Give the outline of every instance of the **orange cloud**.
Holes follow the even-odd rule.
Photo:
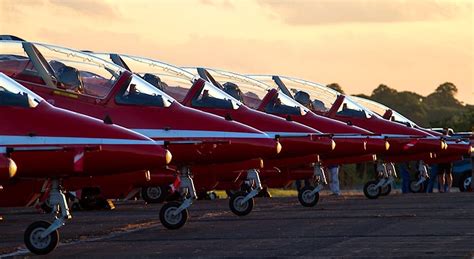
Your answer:
[[[292,1],[258,0],[259,4],[264,7],[269,8],[273,15],[288,24],[293,25],[316,25],[338,23],[382,23],[452,19],[462,12],[472,12],[472,3],[469,1],[462,2],[446,1],[422,0],[416,1],[407,1],[359,0],[344,1],[339,0],[299,1],[296,3]]]

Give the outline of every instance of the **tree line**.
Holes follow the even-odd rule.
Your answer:
[[[416,123],[420,126],[428,128],[440,128],[447,127],[452,128],[455,132],[470,131],[474,131],[474,105],[464,104],[455,98],[458,91],[457,87],[452,82],[445,82],[437,87],[434,92],[426,96],[423,96],[414,92],[406,91],[398,91],[386,85],[381,84],[372,91],[371,95],[358,94],[357,96],[369,99],[383,104],[393,109]],[[344,93],[340,85],[333,83],[326,86],[343,93]]]

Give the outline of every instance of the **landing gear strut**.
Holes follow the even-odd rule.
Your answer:
[[[429,179],[428,169],[426,165],[425,165],[423,161],[420,161],[418,166],[418,170],[419,174],[418,173],[418,178],[419,179],[410,181],[410,183],[409,188],[412,193],[419,193],[424,191],[425,189],[425,184],[427,179]]]
[[[254,204],[254,197],[258,195],[262,188],[258,170],[254,169],[250,169],[247,173],[247,178],[244,184],[245,187],[240,189],[244,189],[247,191],[239,191],[235,193],[230,196],[229,205],[230,208],[233,213],[239,216],[243,216],[247,215],[252,211]]]
[[[33,253],[39,255],[47,254],[54,250],[58,244],[59,240],[59,234],[58,229],[64,225],[66,221],[72,218],[67,203],[66,198],[60,187],[58,178],[51,181],[51,188],[49,200],[50,203],[53,208],[53,212],[56,214],[55,219],[52,224],[45,221],[38,221],[31,224],[24,233],[24,241],[27,248]]]
[[[160,220],[164,227],[171,229],[178,229],[182,227],[187,222],[189,215],[188,209],[192,204],[193,200],[197,198],[196,192],[190,171],[188,167],[181,167],[180,170],[180,193],[182,202],[168,202],[161,208],[160,213]]]
[[[392,163],[383,163],[379,161],[376,166],[376,170],[378,173],[378,179],[367,182],[364,186],[364,195],[369,199],[376,199],[380,196],[384,196],[388,195],[391,191],[394,180],[397,176],[394,164]]]
[[[319,193],[323,188],[323,186],[327,184],[327,181],[324,170],[320,164],[319,163],[315,165],[314,166],[313,182],[315,183],[315,187],[310,186],[306,186],[302,188],[302,189],[298,191],[298,199],[301,205],[305,207],[313,207],[318,203],[319,199]]]

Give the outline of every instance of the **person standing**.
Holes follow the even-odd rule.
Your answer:
[[[452,163],[440,163],[442,164],[438,164],[438,189],[440,193],[449,192],[451,188],[452,184]]]
[[[338,196],[341,195],[339,181],[339,175],[338,177],[340,166],[338,165],[329,165],[327,168],[329,172],[330,178],[330,189],[332,193],[332,195]]]

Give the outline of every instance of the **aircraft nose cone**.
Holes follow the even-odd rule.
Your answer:
[[[366,140],[366,148],[367,152],[377,154],[382,153],[389,150],[390,148],[390,143],[386,140],[382,138],[378,137],[376,138],[368,137]]]
[[[144,165],[148,165],[150,169],[161,167],[168,165],[171,161],[172,159],[172,155],[170,151],[160,146],[154,145],[149,145],[141,148],[139,153],[135,153],[133,156]]]
[[[278,141],[272,138],[267,135],[262,134],[262,138],[251,139],[245,140],[246,144],[245,151],[243,151],[249,155],[246,159],[255,158],[265,158],[273,156],[281,152],[284,148],[282,144]]]
[[[16,175],[17,167],[15,163],[12,159],[8,158],[2,156],[0,159],[0,181],[4,181],[8,180]]]

